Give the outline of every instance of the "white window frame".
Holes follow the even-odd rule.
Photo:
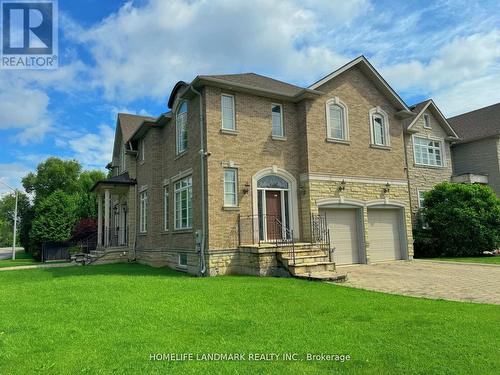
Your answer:
[[[348,106],[337,97],[333,98],[328,100],[325,104],[326,117],[327,129],[327,140],[338,141],[349,141],[349,137],[348,114]],[[330,106],[335,105],[342,109],[343,128],[344,138],[331,137],[332,124],[330,114]]]
[[[178,155],[186,151],[188,146],[187,137],[187,131],[188,109],[188,102],[184,100],[179,102],[176,113],[176,154]],[[183,114],[179,112],[184,104],[186,105],[186,110]],[[186,141],[184,145],[184,138],[186,138]],[[181,116],[185,116],[185,118],[181,118]]]
[[[223,93],[222,95],[221,93],[221,129],[225,131],[236,131],[236,117],[235,104],[235,100],[234,95],[228,94]],[[227,127],[225,127],[224,122],[224,117],[225,119],[224,112],[224,105],[223,100],[224,102],[224,97],[229,98],[231,99],[232,109],[232,126],[231,128]]]
[[[283,108],[282,104],[276,103],[271,103],[271,118],[272,138],[285,139],[284,124]],[[274,118],[274,114],[272,110],[274,106],[278,106],[280,109],[280,130],[281,134],[274,134],[274,122],[273,124]]]
[[[122,143],[120,155],[120,173],[122,173],[126,171],[126,147],[125,143]]]
[[[390,135],[389,116],[384,110],[379,107],[375,107],[370,110],[369,113],[370,130],[371,138],[371,145],[379,147],[390,147]],[[376,114],[383,118],[384,124],[384,133],[385,143],[381,144],[375,142],[374,122],[373,118]]]
[[[421,190],[417,189],[418,208],[420,209],[423,208],[422,202],[423,204],[423,198],[421,198],[421,194],[423,194],[427,192],[426,190]]]
[[[224,196],[224,207],[238,207],[238,170],[235,168],[224,168],[223,172]],[[226,203],[226,194],[230,194],[226,190],[226,171],[230,171],[234,173],[234,203],[230,204]]]
[[[177,230],[192,229],[193,208],[192,203],[192,176],[188,176],[178,180],[174,184],[174,228]],[[182,206],[178,210],[178,194],[182,194],[183,191],[187,191],[187,203],[186,212],[187,210],[186,224],[185,226],[182,224],[184,217],[182,217]],[[187,181],[187,186],[182,186],[183,181]],[[179,213],[181,215],[179,218]]]
[[[147,233],[147,229],[148,199],[148,192],[149,191],[145,190],[139,193],[139,203],[140,201],[139,210],[139,232],[142,233]]]
[[[444,168],[446,165],[444,149],[444,141],[442,138],[428,137],[413,135],[412,140],[413,151],[414,161],[415,165],[428,167],[439,168]],[[428,164],[422,162],[418,162],[417,159],[417,146],[416,141],[417,139],[421,139],[427,141],[439,142],[439,147],[441,159],[441,163],[440,165]]]
[[[424,113],[423,116],[423,127],[426,129],[432,129],[431,123],[430,120],[430,115],[426,113]]]
[[[178,253],[178,267],[183,268],[187,268],[188,264],[188,257],[187,253]],[[185,264],[181,261],[183,256],[185,256]]]
[[[163,201],[164,199],[163,210],[164,210],[163,221],[164,231],[168,231],[169,229],[169,185],[165,185],[164,188]]]
[[[425,229],[429,228],[428,224],[426,221],[422,211],[423,207],[422,202],[423,204],[423,199],[422,201],[420,195],[421,193],[425,193],[428,191],[426,190],[421,190],[417,189],[418,210],[418,212],[417,214],[420,216],[422,224],[422,228]]]
[[[143,162],[145,161],[145,139],[143,138],[141,138],[139,142],[139,149],[140,161]]]

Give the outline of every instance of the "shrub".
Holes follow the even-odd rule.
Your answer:
[[[86,239],[97,234],[97,221],[94,219],[88,218],[86,219],[82,219],[78,221],[73,231],[72,240],[75,241],[81,241]]]
[[[431,256],[475,256],[482,255],[484,251],[490,251],[496,249],[500,244],[500,201],[488,186],[444,183],[438,185],[432,190],[426,193],[422,212],[429,229],[417,229],[414,234],[415,238],[415,255],[420,257]]]

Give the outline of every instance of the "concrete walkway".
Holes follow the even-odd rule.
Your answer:
[[[22,270],[29,269],[46,268],[50,268],[67,267],[79,265],[73,262],[69,262],[65,263],[55,263],[51,264],[49,263],[43,264],[39,264],[22,266],[18,266],[6,267],[0,268],[0,271]]]
[[[383,292],[436,299],[495,304],[500,304],[500,266],[496,265],[476,264],[464,264],[456,262],[438,262],[415,260],[411,261],[401,261],[369,265],[337,266],[338,273],[347,273],[347,281],[341,285]]]

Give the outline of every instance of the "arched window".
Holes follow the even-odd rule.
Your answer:
[[[258,180],[257,185],[258,188],[263,188],[284,189],[288,189],[289,185],[287,181],[286,181],[282,178],[276,175],[268,175]]]
[[[342,103],[337,97],[326,102],[326,106],[327,128],[327,139],[335,140],[348,141],[347,111],[347,106],[343,103]]]
[[[179,105],[177,110],[176,119],[176,148],[177,154],[179,154],[186,150],[187,146],[187,101],[182,101]]]
[[[372,144],[378,146],[390,146],[389,127],[388,118],[387,113],[378,107],[370,110],[370,120],[371,136]]]

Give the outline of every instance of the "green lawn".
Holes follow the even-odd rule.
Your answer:
[[[431,260],[444,261],[460,262],[477,263],[496,264],[500,264],[500,256],[486,256],[484,257],[447,257],[435,258],[431,258]]]
[[[500,332],[500,306],[429,300],[371,292],[324,283],[282,278],[235,277],[195,278],[164,269],[155,269],[137,264],[110,265],[11,271],[0,272],[0,374],[46,373],[51,374],[157,373],[300,374],[500,374],[500,360],[497,349]],[[150,353],[245,353],[247,360],[250,353],[298,353],[301,360],[308,353],[349,354],[352,360],[342,363],[327,361],[244,361],[240,362],[164,361],[150,361]]]
[[[27,265],[40,264],[40,262],[36,261],[31,255],[31,254],[26,253],[23,251],[17,251],[16,254],[16,259],[14,260],[8,259],[0,260],[0,268],[16,266],[22,266]]]

